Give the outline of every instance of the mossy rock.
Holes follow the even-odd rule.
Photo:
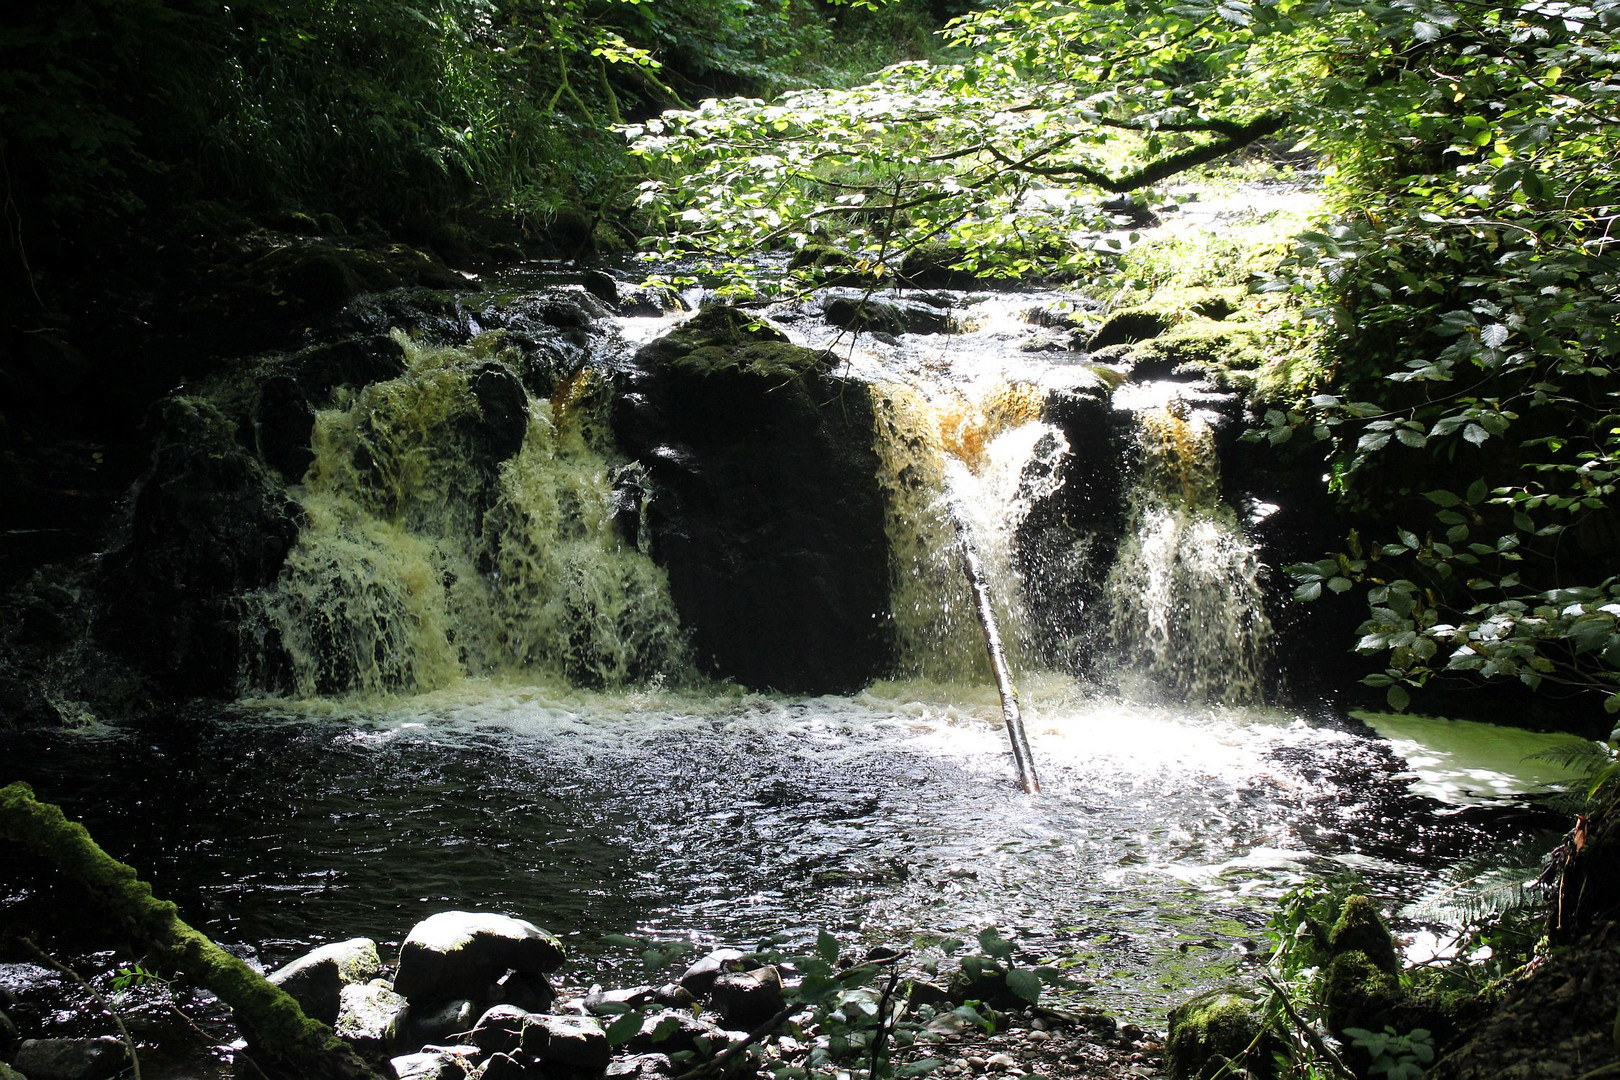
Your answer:
[[[789,261],[789,266],[794,269],[840,270],[853,268],[855,263],[846,251],[824,244],[811,243],[796,251]]]
[[[1337,955],[1330,961],[1323,985],[1322,996],[1329,1028],[1340,1035],[1348,1028],[1364,1028],[1376,1031],[1390,1023],[1402,1005],[1404,998],[1398,978],[1375,965],[1363,951],[1353,950]]]
[[[1276,1036],[1265,1028],[1259,1001],[1241,990],[1221,989],[1198,996],[1172,1010],[1169,1017],[1169,1033],[1164,1056],[1166,1071],[1171,1080],[1211,1080],[1216,1076],[1247,1076],[1267,1080],[1275,1075],[1275,1054],[1281,1048]],[[1232,1065],[1247,1071],[1240,1073]]]
[[[704,377],[738,373],[778,380],[797,378],[808,374],[828,371],[837,363],[833,355],[793,345],[785,333],[758,317],[732,305],[707,308],[666,335],[641,349],[637,361],[649,366],[666,365]]]
[[[1402,969],[1393,939],[1371,901],[1363,895],[1353,895],[1347,898],[1329,935],[1329,949],[1335,956],[1356,951],[1363,953],[1374,966],[1386,974],[1395,975]]]
[[[1129,359],[1133,366],[1132,377],[1138,381],[1179,377],[1184,378],[1208,377],[1223,386],[1252,379],[1247,373],[1260,366],[1265,358],[1256,341],[1257,336],[1251,328],[1241,323],[1222,323],[1199,318],[1176,326],[1161,336],[1130,347]]]
[[[1116,312],[1109,316],[1093,334],[1087,344],[1087,350],[1092,353],[1112,345],[1137,343],[1157,337],[1169,329],[1175,322],[1174,316],[1168,312],[1148,307],[1133,307]]]

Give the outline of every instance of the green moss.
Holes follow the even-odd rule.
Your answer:
[[[1374,965],[1363,952],[1356,950],[1338,954],[1330,961],[1324,980],[1321,994],[1329,1028],[1338,1034],[1351,1027],[1379,1030],[1392,1020],[1404,1000],[1398,978]]]
[[[709,307],[642,349],[637,358],[646,366],[669,365],[704,376],[738,372],[780,381],[830,369],[838,361],[830,354],[793,345],[784,333],[748,312],[732,306]]]
[[[1253,1078],[1269,1078],[1275,1075],[1274,1053],[1279,1048],[1275,1036],[1266,1029],[1258,1002],[1242,993],[1231,990],[1218,990],[1200,996],[1172,1010],[1169,1019],[1170,1032],[1165,1051],[1165,1066],[1171,1080],[1210,1080],[1217,1075],[1245,1075],[1230,1069],[1228,1062],[1240,1066]]]
[[[1336,955],[1356,951],[1362,952],[1375,967],[1390,975],[1398,974],[1401,967],[1393,939],[1372,903],[1364,896],[1354,895],[1347,898],[1329,937],[1330,951]]]
[[[673,361],[673,365],[705,376],[733,372],[777,380],[797,378],[810,373],[830,369],[837,361],[830,354],[808,349],[789,343],[762,342],[740,346],[709,346],[697,349]]]
[[[1181,325],[1160,337],[1137,345],[1132,351],[1132,360],[1139,364],[1163,365],[1170,369],[1189,367],[1210,373],[1230,368],[1249,368],[1257,365],[1259,358],[1254,349],[1254,335],[1243,328],[1207,321]]]
[[[183,921],[173,903],[154,897],[148,884],[137,879],[135,871],[102,851],[82,825],[68,821],[56,805],[37,802],[30,787],[18,781],[0,790],[0,838],[24,845],[51,861],[129,929],[137,942],[162,956],[168,965],[184,973],[225,1001],[258,1047],[271,1056],[296,1066],[302,1076],[359,1076],[373,1075],[325,1025],[306,1017],[292,997]]]

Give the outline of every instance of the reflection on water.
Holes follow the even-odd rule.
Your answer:
[[[999,926],[1036,956],[1070,955],[1102,1005],[1147,1018],[1163,1012],[1167,988],[1213,981],[1266,920],[1264,900],[1305,876],[1350,866],[1386,896],[1415,896],[1443,866],[1510,830],[1502,809],[1453,814],[1407,791],[1388,747],[1353,725],[1323,725],[1271,710],[1162,708],[1085,699],[1071,682],[1026,684],[1026,716],[1047,795],[1028,799],[1014,785],[993,691],[908,683],[883,684],[855,698],[788,699],[758,695],[590,694],[480,685],[353,711],[325,702],[317,713],[258,708],[194,720],[177,733],[32,734],[0,747],[45,798],[61,802],[208,932],[281,963],[310,944],[364,933],[394,943],[415,920],[437,909],[476,906],[522,914],[571,937],[580,957],[602,954],[601,934],[625,932],[747,944],[774,930],[805,939],[826,926],[842,936],[889,940]]]

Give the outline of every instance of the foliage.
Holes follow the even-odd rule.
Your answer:
[[[924,1076],[945,1062],[917,1054],[929,1038],[926,1027],[948,1013],[954,1022],[993,1032],[1001,1019],[990,1002],[967,997],[958,1003],[914,1004],[909,1000],[912,981],[899,971],[911,954],[883,948],[871,950],[863,960],[853,960],[835,936],[823,930],[809,952],[783,952],[770,943],[739,961],[746,966],[772,965],[793,976],[784,985],[787,1007],[773,1029],[756,1032],[757,1038],[745,1047],[756,1068],[780,1080],[808,1080],[813,1077],[846,1077],[863,1071],[870,1080]],[[1044,984],[1062,981],[1055,969],[1022,967],[1014,961],[1015,947],[992,926],[978,934],[979,951],[961,956],[961,970],[969,986],[982,985],[987,976],[997,979],[1017,998],[1034,1003]],[[609,939],[640,952],[644,965],[655,971],[690,950],[686,943],[658,943],[617,936]],[[602,1011],[619,1014],[606,1029],[610,1042],[620,1046],[640,1031],[647,1013],[631,1006],[602,1004]],[[676,1065],[694,1070],[703,1056],[702,1050],[672,1053]],[[964,946],[960,939],[944,939],[933,944],[949,957]],[[921,972],[936,973],[938,956],[915,961]],[[896,1051],[909,1051],[906,1062],[895,1061]]]
[[[365,0],[337,6],[326,0],[245,0],[225,6],[193,0],[81,0],[27,7],[0,26],[0,160],[5,172],[7,222],[14,251],[59,235],[82,239],[140,209],[201,197],[242,203],[256,209],[335,213],[352,224],[424,227],[443,215],[516,212],[540,223],[562,207],[606,208],[619,194],[623,154],[610,126],[679,102],[683,94],[716,83],[764,87],[811,63],[808,48],[824,67],[840,58],[828,6],[808,0],[415,0],[404,5]]]
[[[1620,708],[1620,594],[1609,535],[1620,468],[1620,389],[1611,366],[1620,344],[1615,325],[1620,303],[1606,234],[1619,191],[1607,165],[1620,146],[1611,90],[1620,7],[1527,3],[1490,11],[1470,4],[1420,2],[1376,22],[1386,36],[1380,78],[1363,83],[1362,107],[1383,138],[1315,133],[1315,142],[1334,156],[1344,199],[1357,197],[1358,213],[1301,239],[1296,273],[1273,284],[1309,295],[1336,333],[1336,382],[1298,409],[1268,417],[1273,442],[1307,431],[1333,445],[1335,473],[1348,499],[1400,522],[1386,543],[1352,541],[1348,551],[1294,570],[1302,599],[1363,584],[1371,609],[1356,648],[1389,657],[1387,669],[1366,681],[1386,688],[1391,707],[1405,708],[1411,689],[1440,674],[1465,673],[1603,694],[1610,713]]]
[[[1358,1028],[1347,1029],[1345,1033],[1351,1037],[1354,1045],[1366,1051],[1372,1060],[1368,1070],[1369,1076],[1383,1076],[1391,1080],[1421,1080],[1426,1066],[1434,1061],[1434,1051],[1429,1031],[1422,1029],[1415,1029],[1405,1034],[1397,1034],[1394,1028],[1386,1027],[1383,1032],[1377,1033]]]
[[[1569,793],[1572,797],[1571,812],[1599,809],[1614,802],[1620,794],[1620,727],[1617,727],[1606,743],[1594,741],[1568,744],[1544,751],[1536,757],[1582,773],[1580,784]]]

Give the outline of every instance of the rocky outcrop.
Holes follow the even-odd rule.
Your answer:
[[[615,398],[611,422],[619,445],[644,468],[652,495],[645,509],[652,556],[667,570],[675,604],[694,641],[698,663],[710,674],[756,688],[802,693],[840,692],[862,687],[884,669],[889,650],[883,630],[888,605],[888,574],[871,396],[864,385],[836,375],[836,357],[791,345],[780,332],[737,308],[716,306],[639,351]]]
[[[108,605],[99,630],[104,640],[177,692],[215,697],[233,695],[239,660],[236,628],[242,594],[273,582],[298,533],[299,513],[277,476],[236,441],[236,426],[216,405],[201,399],[177,398],[166,402],[159,417],[162,429],[149,472],[138,489],[127,542],[107,557],[105,589]]]
[[[1086,673],[1093,672],[1104,582],[1126,526],[1124,487],[1133,450],[1130,415],[1115,409],[1105,393],[1065,390],[1051,392],[1043,404],[1043,418],[1061,430],[1070,448],[1054,465],[1043,455],[1036,455],[1028,468],[1035,470],[1057,469],[1058,477],[1026,476],[1026,483],[1052,493],[1034,503],[1016,531],[1015,561],[1022,580],[1039,584],[1023,594],[1043,661],[1060,669]]]

